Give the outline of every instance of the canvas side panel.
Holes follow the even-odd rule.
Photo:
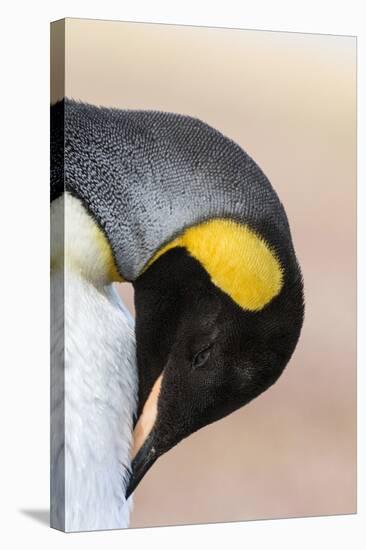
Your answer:
[[[65,33],[66,23],[64,19],[51,23],[50,30],[50,98],[51,104],[63,99],[65,95]]]
[[[64,110],[62,105],[56,117],[51,116],[50,127],[51,132],[50,143],[50,173],[51,216],[50,220],[51,252],[51,310],[50,314],[51,326],[51,369],[50,378],[51,382],[50,395],[51,418],[50,427],[50,521],[51,527],[65,531],[65,413],[64,390],[65,347],[64,328],[64,201],[62,192],[64,185]],[[50,40],[51,46],[50,88],[51,104],[64,98],[65,81],[65,21],[61,20],[52,23]]]

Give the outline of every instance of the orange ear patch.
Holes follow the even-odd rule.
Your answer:
[[[210,276],[213,283],[243,308],[252,311],[257,311],[261,309],[280,292],[283,284],[283,269],[278,259],[265,240],[246,225],[241,224],[229,219],[213,219],[188,228],[179,236],[159,250],[148,263],[145,269],[164,253],[175,247],[184,247],[194,258],[198,260]]]

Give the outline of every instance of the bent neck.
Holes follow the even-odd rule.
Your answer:
[[[103,231],[87,211],[80,200],[68,193],[65,193],[51,204],[51,214],[54,224],[60,228],[51,246],[51,269],[56,269],[65,266],[67,270],[78,274],[93,285],[99,288],[110,284],[115,281],[124,281],[118,271],[110,245]]]

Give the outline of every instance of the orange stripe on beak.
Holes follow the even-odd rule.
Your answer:
[[[132,459],[134,459],[146,440],[154,425],[156,420],[158,409],[158,401],[163,375],[162,373],[155,382],[143,408],[142,412],[139,418],[134,431],[134,438],[132,452]]]

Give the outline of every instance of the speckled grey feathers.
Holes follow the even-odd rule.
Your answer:
[[[256,163],[235,143],[210,126],[192,117],[162,112],[107,109],[67,100],[52,107],[51,125],[58,131],[53,134],[54,161],[58,155],[59,163],[54,162],[51,180],[52,197],[57,197],[65,189],[80,198],[108,237],[121,275],[128,280],[135,280],[154,252],[188,226],[214,217],[229,217],[262,229],[270,235],[276,235],[275,241],[286,244],[287,252],[294,255],[287,218],[281,203],[268,180]]]

